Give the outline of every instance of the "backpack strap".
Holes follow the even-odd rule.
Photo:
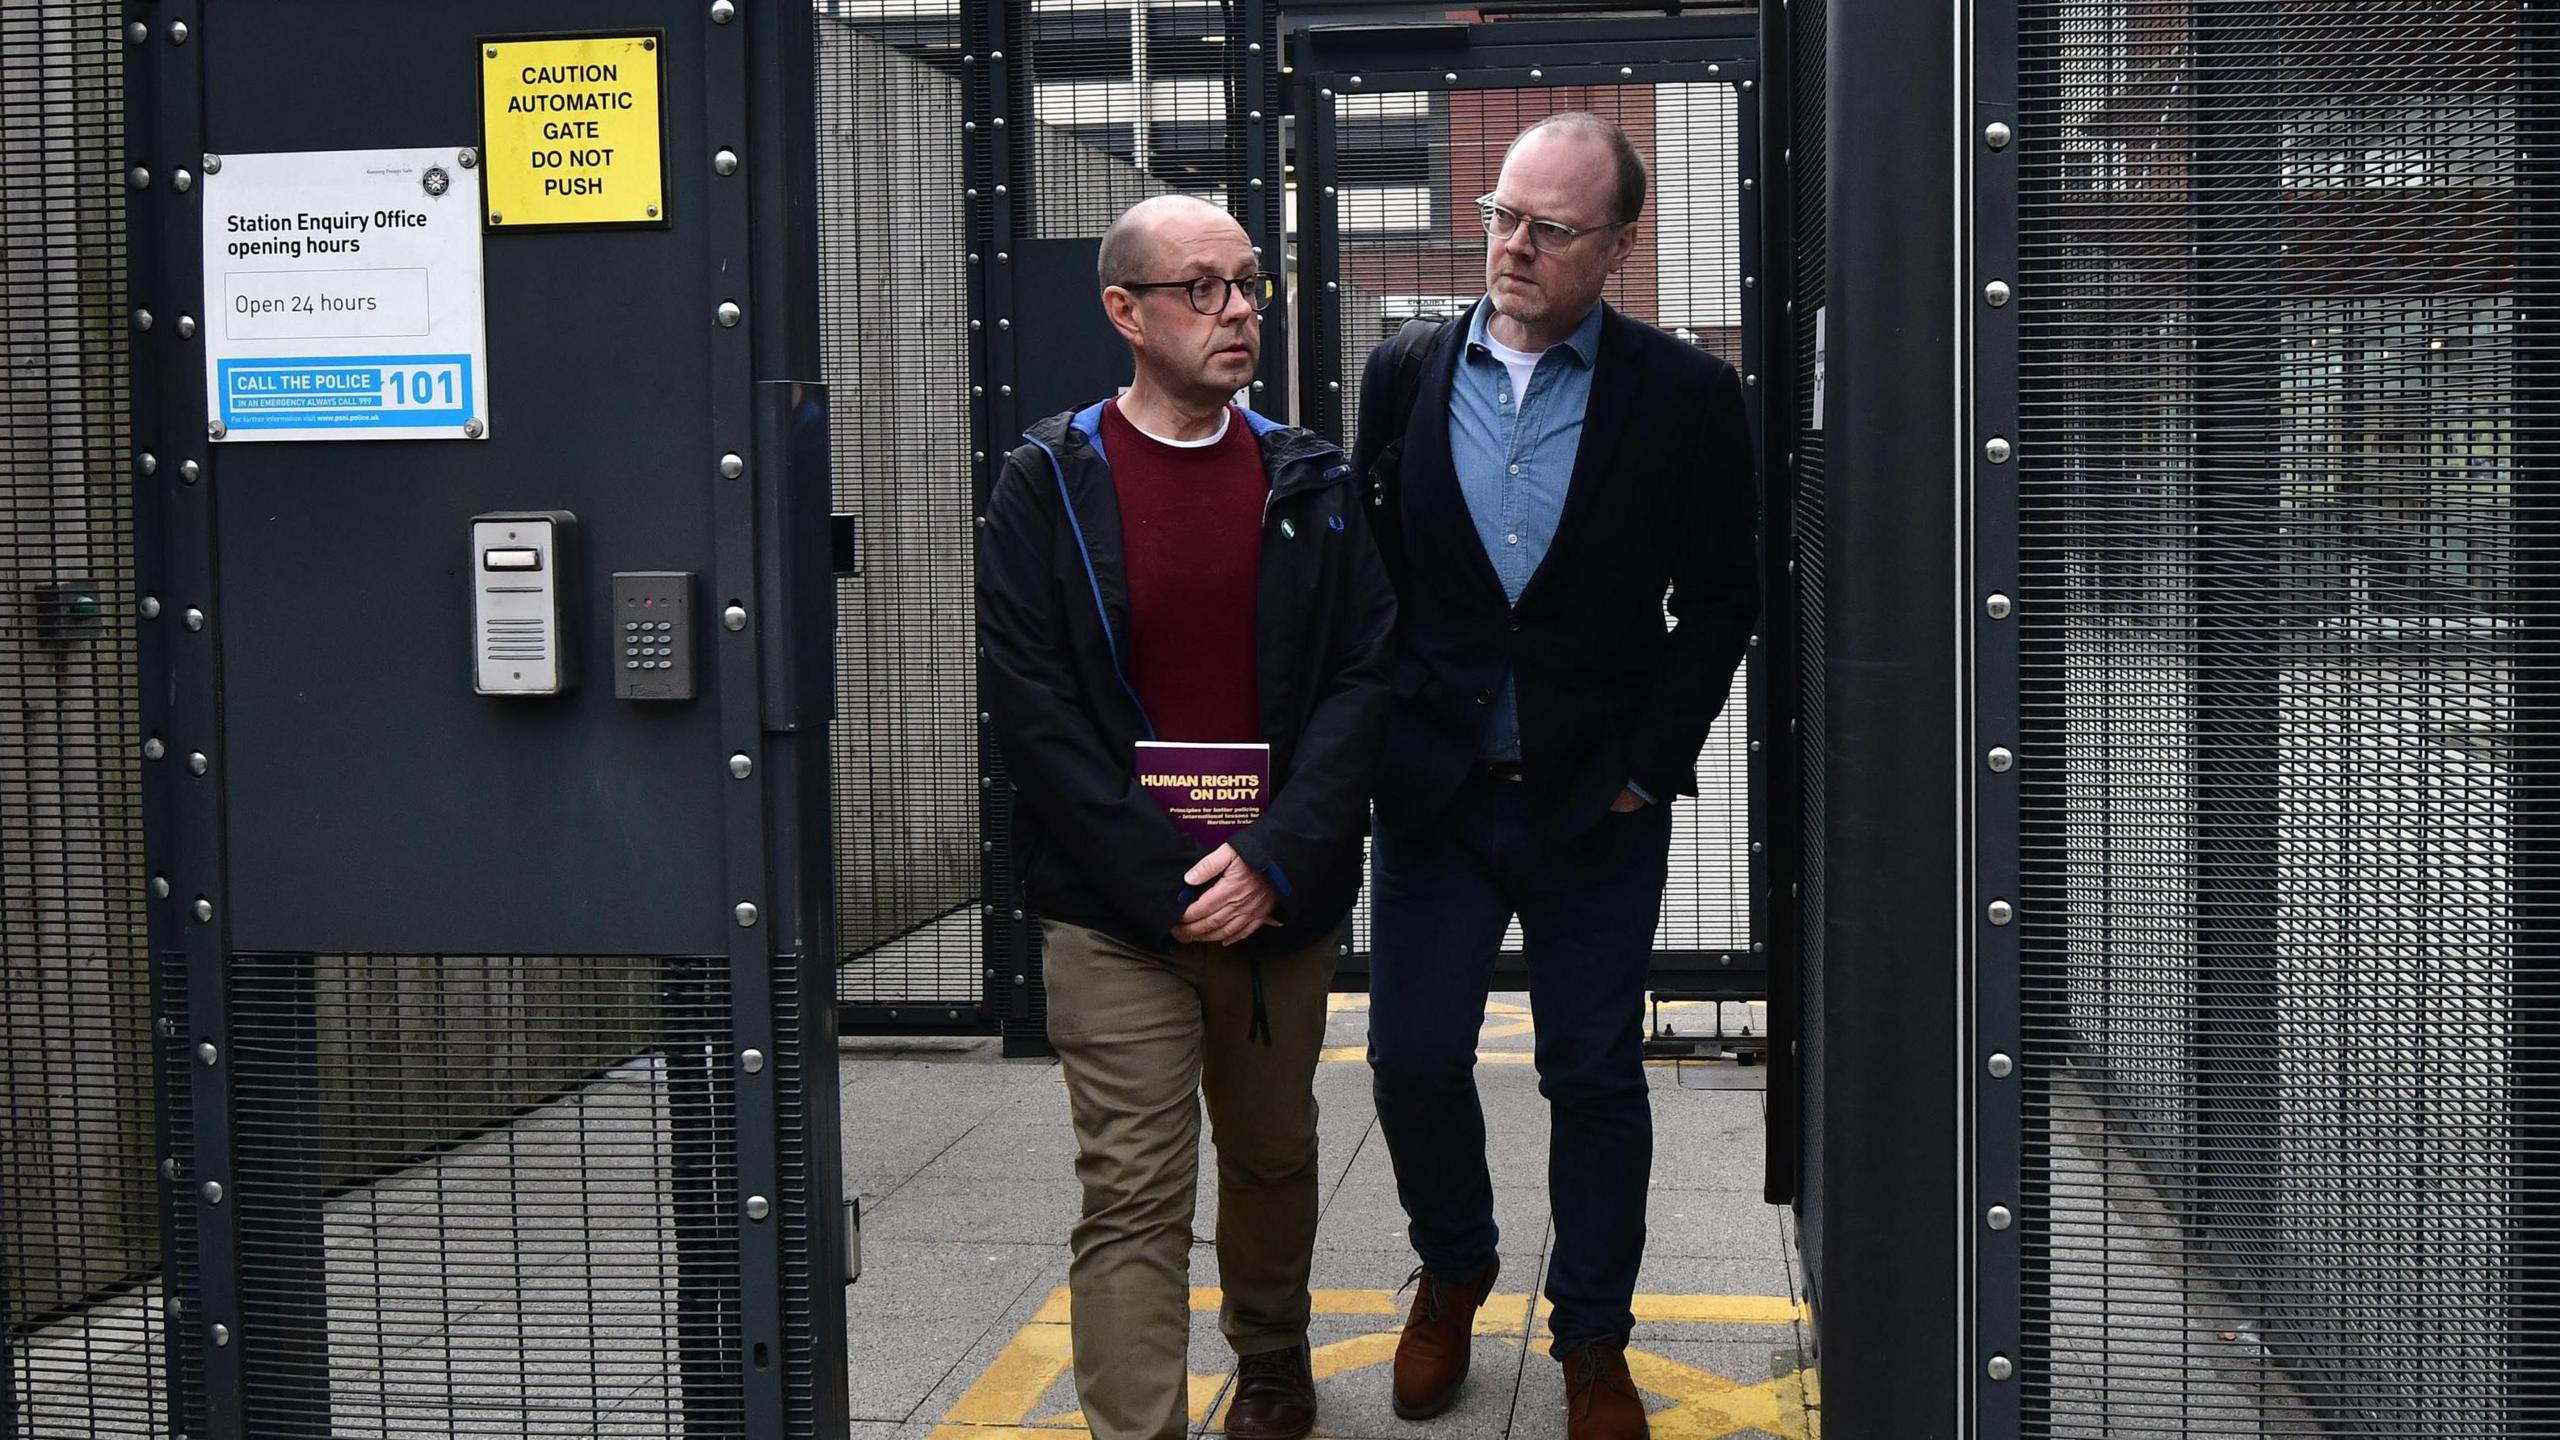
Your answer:
[[[1389,342],[1389,409],[1394,421],[1391,436],[1377,451],[1368,476],[1370,502],[1373,508],[1372,530],[1392,580],[1402,591],[1403,563],[1399,496],[1396,486],[1403,447],[1428,363],[1438,353],[1442,339],[1452,327],[1449,317],[1432,315],[1406,320]]]

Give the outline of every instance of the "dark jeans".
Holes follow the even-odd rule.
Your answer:
[[[1373,848],[1373,944],[1369,1044],[1376,1103],[1419,1259],[1437,1276],[1458,1279],[1476,1272],[1498,1249],[1483,1116],[1472,1073],[1493,967],[1512,916],[1520,919],[1527,949],[1540,1091],[1550,1104],[1549,1190],[1557,1234],[1546,1285],[1555,1354],[1596,1339],[1623,1339],[1633,1328],[1630,1306],[1642,1253],[1653,1135],[1641,1040],[1645,980],[1667,874],[1671,816],[1664,805],[1611,816],[1569,843],[1543,841],[1531,830],[1519,784],[1477,773],[1438,820],[1413,832],[1378,827]]]

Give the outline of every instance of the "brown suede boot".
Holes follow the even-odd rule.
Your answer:
[[[1298,1440],[1312,1431],[1317,1404],[1309,1347],[1303,1342],[1293,1347],[1240,1357],[1235,1393],[1226,1416],[1225,1433],[1232,1440]]]
[[[1499,1276],[1499,1256],[1492,1258],[1478,1274],[1462,1283],[1441,1281],[1419,1267],[1410,1279],[1419,1285],[1395,1354],[1393,1372],[1393,1409],[1401,1419],[1418,1420],[1439,1416],[1451,1407],[1470,1366],[1473,1318]]]
[[[1641,1394],[1634,1384],[1625,1357],[1623,1341],[1597,1341],[1583,1345],[1562,1358],[1568,1397],[1567,1440],[1649,1440],[1649,1423]]]

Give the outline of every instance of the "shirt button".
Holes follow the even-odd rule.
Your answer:
[[[1519,537],[1516,533],[1506,534],[1506,544],[1516,546],[1519,542]]]
[[[1520,466],[1514,464],[1509,467],[1509,474],[1515,476],[1520,474]]]

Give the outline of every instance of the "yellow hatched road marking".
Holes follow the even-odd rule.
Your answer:
[[[1081,1410],[1042,1415],[1043,1401],[1072,1368],[1069,1294],[1062,1286],[1051,1295],[931,1432],[929,1440],[1066,1440],[1085,1431]],[[1819,1440],[1819,1383],[1811,1371],[1748,1384],[1631,1345],[1626,1357],[1639,1389],[1672,1403],[1649,1416],[1656,1440],[1716,1440],[1754,1429],[1789,1440]],[[1400,1331],[1401,1297],[1394,1291],[1327,1289],[1311,1292],[1315,1315],[1373,1318],[1379,1328],[1314,1348],[1311,1361],[1319,1383],[1389,1364]],[[1640,1323],[1790,1327],[1807,1316],[1804,1307],[1782,1296],[1647,1295],[1635,1297],[1632,1310]],[[1545,1301],[1523,1293],[1496,1293],[1479,1309],[1475,1332],[1517,1347],[1533,1318],[1547,1313]],[[1214,1405],[1222,1429],[1228,1374],[1188,1375],[1188,1406],[1193,1423],[1209,1418]],[[1223,1297],[1216,1287],[1194,1287],[1189,1300],[1193,1312],[1216,1313]],[[1547,1353],[1541,1339],[1530,1346],[1535,1354]]]

